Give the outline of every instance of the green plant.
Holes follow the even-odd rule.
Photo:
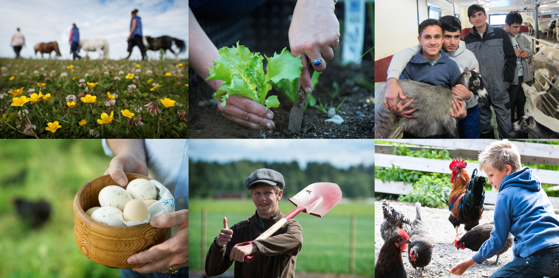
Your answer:
[[[419,180],[423,174],[422,172],[414,171],[403,170],[398,166],[392,165],[392,168],[382,167],[377,167],[375,170],[375,178],[380,179],[384,182],[389,181],[402,181],[409,184],[413,183]]]
[[[427,206],[437,208],[442,208],[447,206],[447,201],[449,196],[450,190],[449,182],[447,179],[443,179],[432,176],[427,175],[423,175],[418,181],[413,184],[413,188],[411,192],[405,196],[401,195],[398,200],[411,203],[420,202],[423,206]]]
[[[278,90],[284,93],[291,102],[293,103],[297,102],[297,89],[299,78],[291,80],[283,79],[273,86],[273,88]],[[322,72],[317,72],[315,71],[311,78],[312,86],[314,89]],[[311,94],[307,94],[307,103],[304,105],[306,106],[312,96]],[[314,104],[311,104],[311,107],[314,107]],[[287,53],[291,53],[288,50]]]
[[[344,98],[337,108],[335,110],[337,113],[338,111],[341,107],[342,105],[345,101],[347,97],[344,97]]]
[[[396,155],[414,157],[445,160],[450,160],[452,159],[447,149],[422,149],[417,151],[413,151],[408,147],[404,145],[399,145],[393,149],[393,154]]]

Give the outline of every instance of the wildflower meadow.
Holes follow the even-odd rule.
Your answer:
[[[180,61],[76,60],[56,60],[0,59],[0,138],[188,138],[188,60]]]

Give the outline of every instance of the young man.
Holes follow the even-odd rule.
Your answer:
[[[555,267],[559,260],[559,221],[554,216],[554,210],[538,179],[527,166],[522,169],[520,155],[515,145],[508,141],[497,141],[488,146],[479,156],[480,168],[487,174],[489,183],[499,192],[495,206],[494,221],[495,225],[488,240],[481,247],[479,251],[471,259],[461,262],[449,271],[453,274],[462,275],[467,269],[475,264],[481,264],[487,259],[493,256],[503,248],[510,232],[514,237],[513,253],[514,257],[513,261],[507,264],[495,272],[491,277],[551,277],[559,275],[559,268]]]
[[[492,113],[490,107],[491,104],[494,109],[498,126],[499,138],[508,138],[513,137],[510,108],[510,100],[507,90],[509,86],[514,79],[514,70],[516,66],[516,56],[509,36],[505,31],[500,28],[495,28],[487,24],[487,16],[484,8],[474,3],[468,9],[468,15],[470,23],[474,26],[468,34],[464,38],[467,48],[474,53],[480,65],[479,71],[483,77],[488,93],[488,98],[479,100],[480,117],[481,127],[481,138],[494,138],[493,129],[491,122]]]
[[[254,240],[284,216],[279,209],[278,202],[283,195],[284,181],[283,177],[279,172],[269,169],[259,169],[247,177],[245,185],[251,192],[251,196],[256,208],[256,214],[228,228],[226,219],[224,216],[224,227],[211,246],[207,255],[205,269],[207,276],[223,274],[235,260],[234,277],[295,277],[296,254],[301,250],[303,238],[302,229],[296,220],[291,219],[270,238],[258,241]],[[256,261],[251,263],[243,263],[246,255],[256,255]],[[250,244],[239,246],[234,245],[246,242],[253,242]]]
[[[460,40],[461,27],[461,23],[459,19],[453,16],[445,16],[440,19],[441,26],[443,31],[443,37],[442,49],[448,56],[458,64],[461,72],[466,68],[477,71],[479,67],[477,60],[472,52],[466,49],[465,43]],[[467,114],[465,118],[459,120],[459,133],[461,138],[470,138],[472,139],[479,138],[480,132],[480,116],[477,101],[478,97],[474,95],[463,85],[457,85],[452,89],[456,99],[465,100],[467,109]],[[416,53],[420,51],[420,45],[398,51],[393,57],[388,70],[387,83],[387,88],[385,94],[385,105],[395,105],[399,93],[401,98],[405,98],[401,89],[396,80],[400,75],[403,69],[409,61]]]
[[[77,53],[77,49],[79,45],[79,41],[80,39],[79,34],[79,30],[76,25],[75,23],[74,23],[70,33],[70,37],[69,42],[71,45],[71,50],[73,54],[73,60],[77,59],[75,58],[81,59],[81,56]]]
[[[516,68],[514,72],[514,79],[508,91],[511,105],[511,124],[521,119],[524,115],[524,107],[526,100],[524,93],[521,86],[522,82],[531,85],[533,79],[529,64],[529,60],[533,54],[530,45],[531,47],[530,41],[519,32],[523,20],[521,15],[516,11],[512,11],[507,14],[505,22],[505,26],[504,30],[508,33],[516,55]],[[517,137],[522,138],[527,138],[524,136],[519,136],[517,133]]]

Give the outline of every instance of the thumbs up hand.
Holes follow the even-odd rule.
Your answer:
[[[224,227],[221,231],[218,237],[218,241],[217,242],[218,246],[223,247],[225,247],[226,246],[229,241],[230,243],[233,233],[233,231],[232,230],[228,228],[227,222],[227,218],[225,217],[224,216],[223,223]]]

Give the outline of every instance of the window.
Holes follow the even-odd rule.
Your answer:
[[[429,19],[440,19],[442,11],[441,9],[435,6],[428,6],[428,13]]]
[[[489,16],[489,25],[496,26],[504,26],[505,24],[506,14],[492,14],[490,15]]]

